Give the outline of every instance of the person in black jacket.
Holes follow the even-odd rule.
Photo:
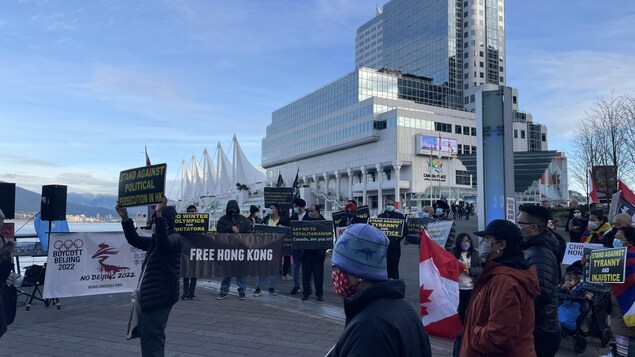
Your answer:
[[[167,198],[163,196],[161,204],[157,205],[152,221],[153,237],[140,237],[137,233],[133,220],[129,218],[127,209],[117,205],[116,210],[122,219],[122,225],[125,237],[129,244],[147,252],[143,263],[141,280],[139,286],[139,302],[141,309],[139,320],[140,341],[142,356],[164,356],[165,340],[165,329],[172,307],[179,299],[180,256],[181,252],[180,236],[174,232],[174,224],[177,212],[173,206],[167,206]]]
[[[188,299],[189,300],[195,300],[195,290],[197,282],[197,277],[183,277],[183,293],[181,297],[182,300]],[[198,208],[194,205],[190,205],[186,208],[187,213],[196,213]]]
[[[457,237],[455,246],[452,252],[455,257],[465,266],[464,270],[459,277],[459,301],[458,312],[462,323],[465,324],[465,315],[473,288],[475,282],[483,270],[483,266],[481,261],[479,252],[474,248],[472,239],[470,235],[466,233],[460,233]]]
[[[344,356],[348,357],[367,356],[398,357],[431,356],[431,346],[419,315],[404,298],[405,285],[403,280],[388,279],[386,265],[386,253],[389,242],[387,237],[379,229],[367,224],[352,224],[337,241],[333,250],[332,262],[333,268],[332,276],[334,291],[343,299],[346,318],[344,331],[326,356],[333,357]]]
[[[523,235],[523,248],[526,260],[537,269],[540,288],[540,294],[535,301],[535,318],[534,341],[537,357],[553,357],[558,350],[561,339],[561,328],[557,313],[558,306],[557,291],[561,276],[560,265],[557,258],[564,255],[563,248],[558,241],[547,229],[547,225],[549,218],[549,213],[545,207],[527,205],[523,205],[517,219],[517,224]]]
[[[315,294],[318,301],[323,301],[324,262],[326,257],[326,251],[323,249],[305,249],[302,254],[302,281],[303,285],[302,292],[302,300],[308,300],[308,299],[312,292],[311,285],[311,279],[312,277],[315,285]],[[320,213],[319,205],[313,204],[309,208],[308,212],[309,220],[326,220]]]
[[[301,276],[302,254],[302,250],[298,249],[293,249],[292,253],[293,261],[293,278],[294,286],[291,291],[289,295],[296,295],[300,290]],[[291,221],[298,220],[308,220],[309,218],[305,208],[306,206],[306,201],[296,197],[293,201],[293,210],[294,212],[291,216]]]
[[[219,218],[216,227],[217,233],[247,233],[252,232],[252,227],[247,218],[241,215],[238,203],[236,200],[229,200],[226,207],[226,214]],[[217,296],[217,300],[221,300],[227,297],[231,281],[231,277],[225,277],[221,283],[221,289],[219,295]],[[236,283],[238,286],[238,291],[240,300],[245,300],[246,278],[244,277],[236,277]]]
[[[290,227],[290,221],[287,215],[282,213],[280,207],[277,203],[271,203],[269,211],[271,213],[262,219],[262,224],[275,227],[275,226],[279,226]],[[256,297],[260,296],[262,293],[261,287],[265,280],[268,280],[269,294],[273,296],[278,294],[275,288],[277,281],[277,276],[271,276],[267,277],[263,276],[256,276],[256,287],[252,296]]]
[[[434,218],[437,221],[450,221],[449,213],[450,211],[449,205],[445,201],[441,200],[437,200],[435,205]],[[451,252],[454,249],[456,236],[456,224],[453,222],[447,239],[444,246],[446,250]]]
[[[399,238],[389,237],[389,244],[387,252],[387,273],[389,279],[399,279],[399,264],[401,253],[401,243],[403,236]],[[402,213],[395,211],[395,201],[392,199],[387,199],[384,212],[378,215],[378,218],[388,218],[405,220],[405,217]]]

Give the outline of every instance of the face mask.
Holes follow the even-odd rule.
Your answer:
[[[385,210],[389,212],[393,212],[395,209],[394,205],[386,205]]]
[[[442,215],[443,211],[443,209],[441,208],[437,208],[435,211],[435,215],[438,216]]]
[[[581,217],[581,213],[579,212],[574,212],[574,218],[579,218]]]
[[[314,219],[319,217],[319,214],[317,212],[311,211],[313,212],[309,212],[309,216],[312,218],[314,218]]]
[[[613,247],[615,248],[619,248],[624,247],[622,240],[618,239],[619,238],[614,238],[613,243]]]
[[[589,228],[593,229],[594,230],[598,228],[598,223],[594,221],[589,221],[588,224]]]
[[[491,244],[487,242],[487,241],[483,239],[479,244],[479,253],[480,257],[484,260],[486,260],[488,256],[491,252],[492,251]]]
[[[462,242],[461,245],[461,249],[464,251],[470,250],[469,249],[471,245],[470,242]]]
[[[337,295],[341,297],[342,299],[346,299],[352,296],[356,293],[355,289],[349,281],[344,273],[338,269],[334,269],[332,272],[332,280],[334,289]]]
[[[227,212],[228,215],[233,216],[237,215],[238,212],[234,209],[229,209]]]
[[[421,215],[422,218],[429,218],[429,214],[427,212],[423,212]]]
[[[294,207],[293,210],[294,213],[298,214],[300,211],[298,207]]]

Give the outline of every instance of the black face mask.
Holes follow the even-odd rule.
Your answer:
[[[227,212],[228,215],[232,216],[236,216],[238,214],[237,210],[233,209],[229,209]]]

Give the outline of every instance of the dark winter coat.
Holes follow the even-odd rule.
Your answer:
[[[144,262],[145,270],[139,289],[139,298],[142,311],[147,312],[172,306],[179,300],[180,256],[181,251],[180,236],[169,229],[166,217],[155,217],[156,233],[151,237],[142,237],[138,235],[132,219],[122,222],[125,237],[129,244],[146,252],[146,257]]]
[[[504,260],[499,258],[487,262],[483,271],[472,290],[461,346],[460,357],[482,356],[495,357],[521,356],[526,357],[536,356],[533,337],[534,323],[534,300],[540,291],[535,267],[531,266],[521,256]]]
[[[345,300],[344,305],[346,317],[345,329],[335,345],[327,356],[332,357],[344,356],[348,357],[367,356],[398,357],[431,356],[431,349],[428,337],[423,328],[420,317],[410,304],[404,300],[405,283],[401,280],[390,280],[371,287]]]
[[[393,212],[385,211],[384,212],[378,215],[377,218],[383,218],[398,219],[405,220],[405,216],[402,213],[394,211]],[[392,237],[388,237],[389,239],[389,248],[394,248],[399,247],[401,241],[407,233],[407,230],[404,226],[404,229],[402,237],[398,238]]]
[[[560,331],[560,326],[557,313],[558,305],[557,293],[561,275],[559,262],[557,257],[564,254],[560,245],[556,239],[551,233],[543,232],[542,234],[529,238],[523,242],[523,247],[525,258],[530,265],[536,267],[538,275],[538,279],[540,287],[540,294],[535,301],[535,317],[536,321],[535,326],[536,331],[547,333]]]
[[[220,217],[216,225],[216,229],[218,233],[234,233],[232,227],[237,226],[240,233],[247,233],[252,232],[252,226],[249,221],[246,217],[241,215],[237,201],[233,200],[229,200],[227,204],[226,209],[226,214]],[[230,210],[234,210],[235,214],[230,214]]]

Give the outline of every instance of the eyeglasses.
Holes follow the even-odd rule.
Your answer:
[[[524,226],[530,225],[534,225],[537,223],[527,222],[518,221],[517,224],[518,225],[526,225]]]

